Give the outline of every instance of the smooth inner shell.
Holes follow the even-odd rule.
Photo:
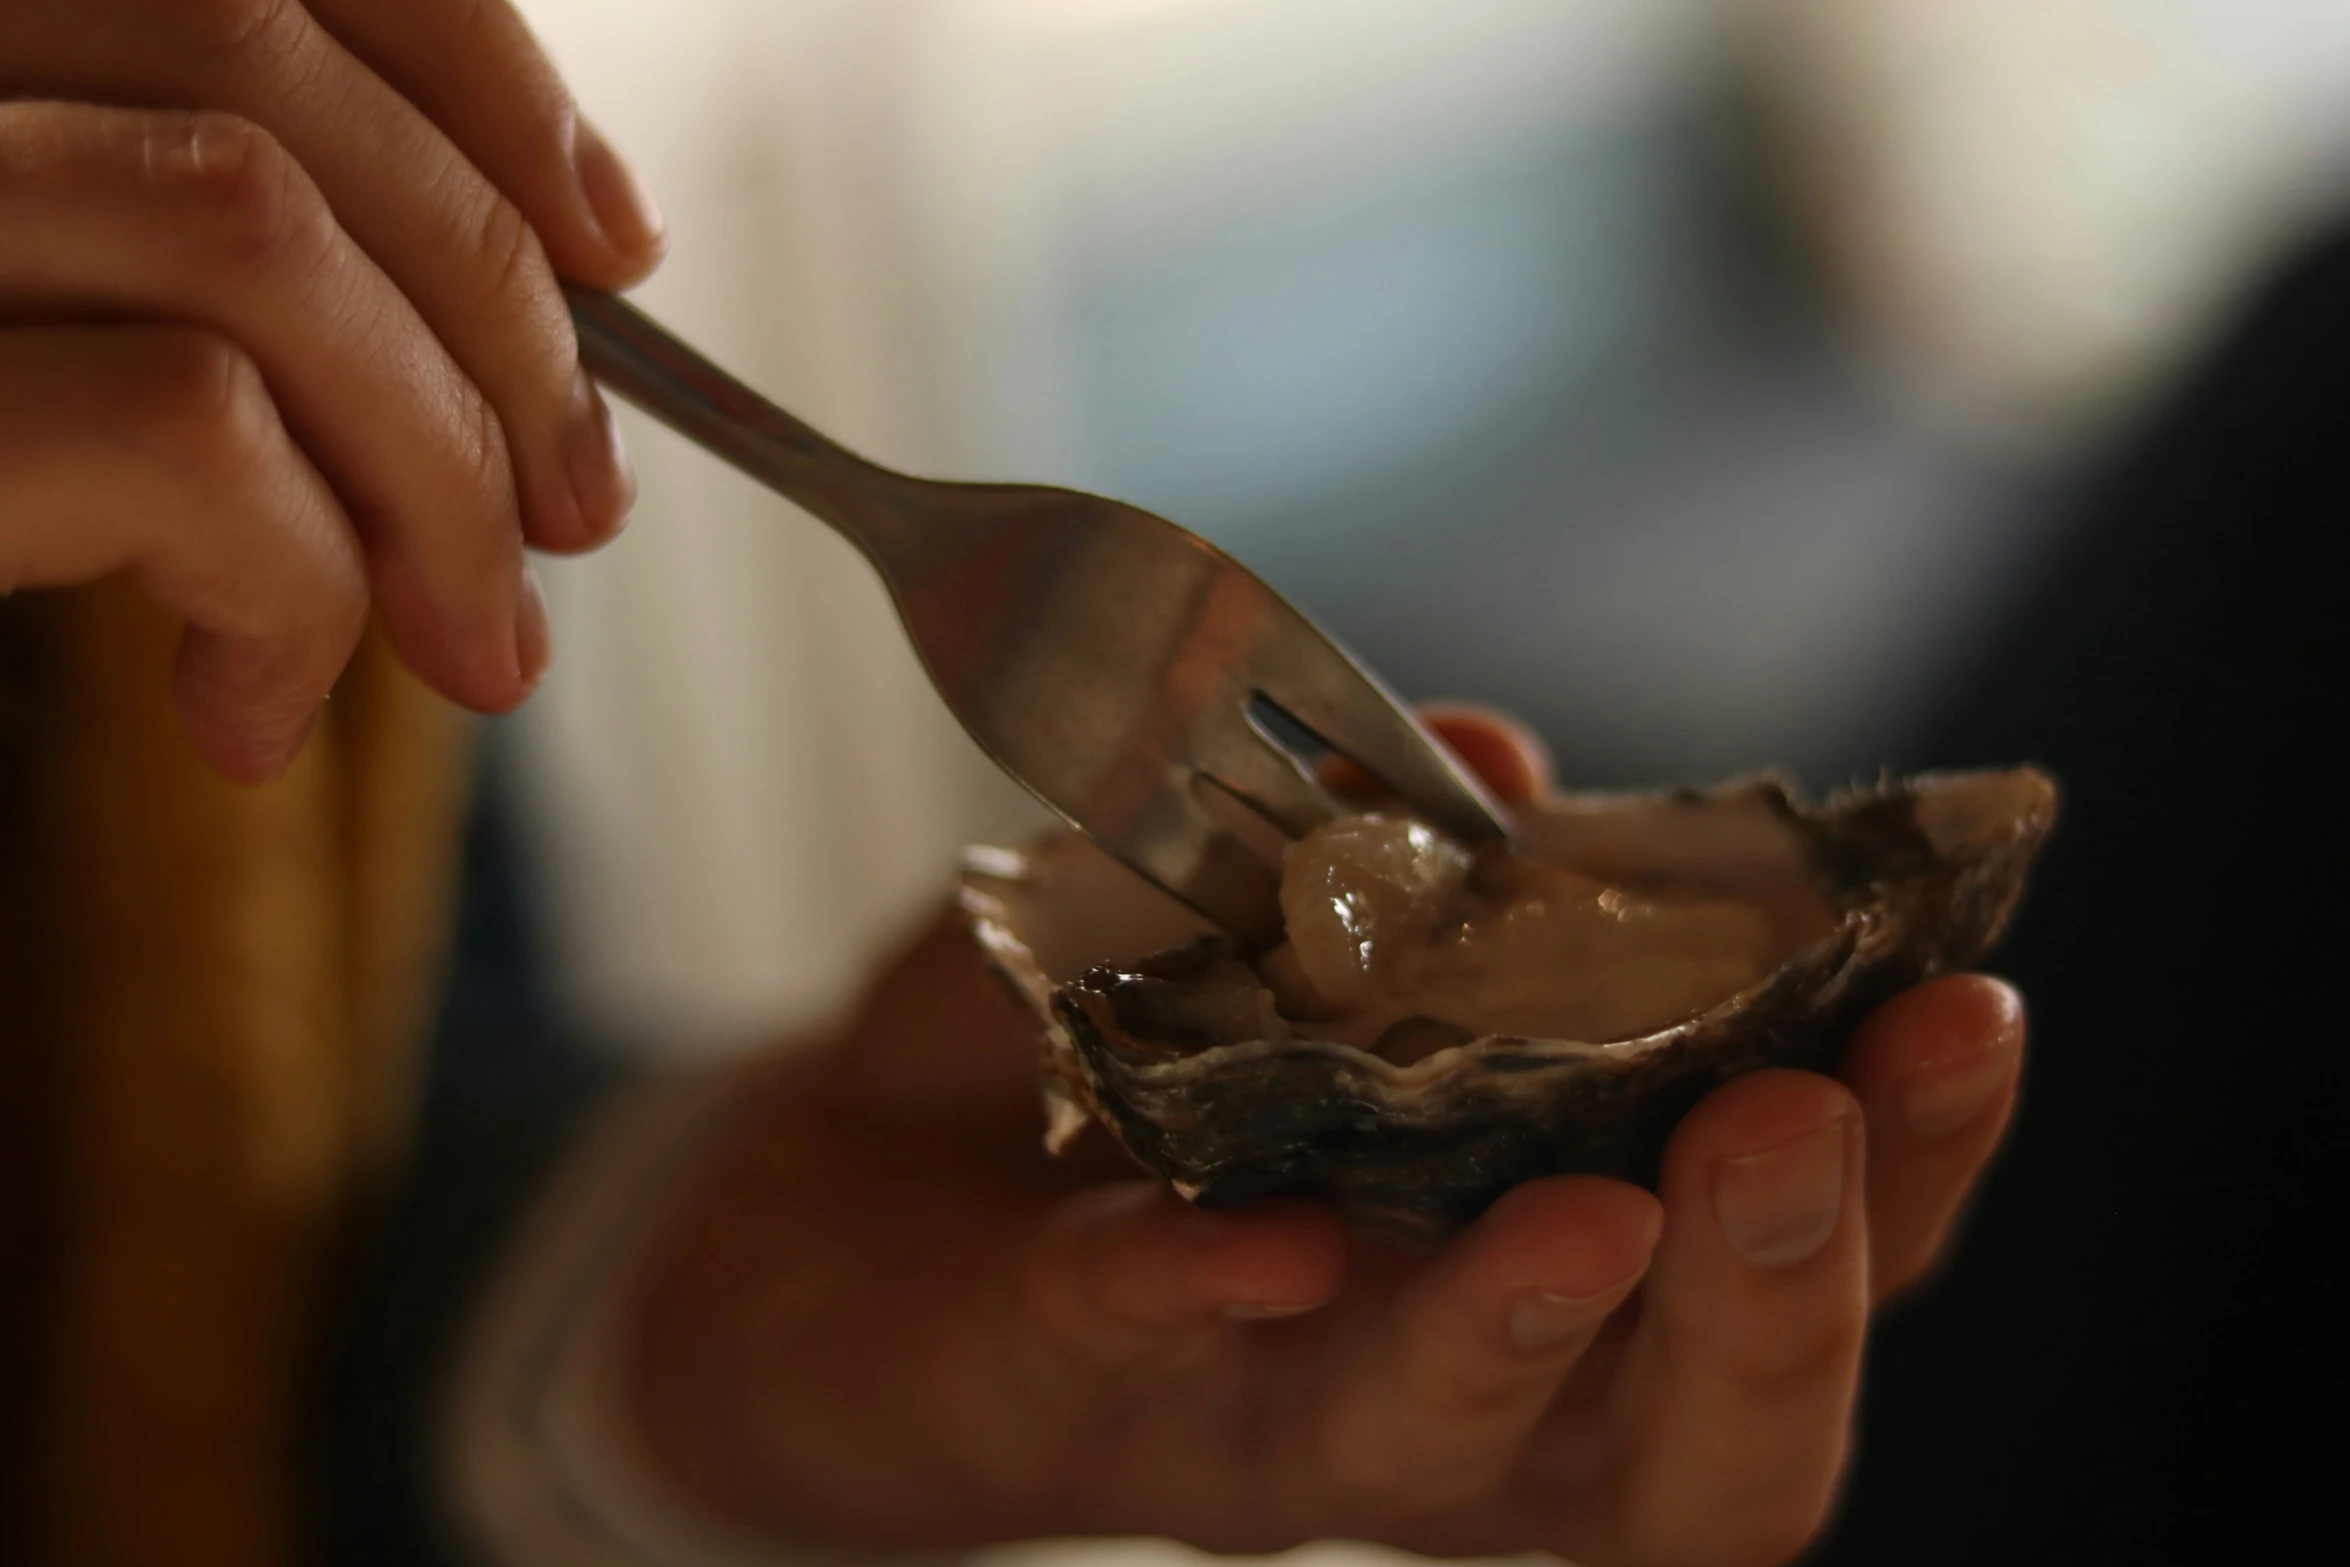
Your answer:
[[[1134,1048],[1189,1052],[1244,1040],[1335,1041],[1405,1067],[1477,1038],[1512,1037],[1606,1044],[1649,1036],[1703,1014],[1765,980],[1800,950],[1834,930],[1839,920],[1786,824],[1757,801],[1724,811],[1664,809],[1633,832],[1622,819],[1589,833],[1564,820],[1525,854],[1494,847],[1472,854],[1417,820],[1377,813],[1340,818],[1288,846],[1281,889],[1287,940],[1252,961],[1214,939],[1093,972]]]
[[[1491,1035],[1605,1042],[1640,1037],[1702,1013],[1764,979],[1797,950],[1833,929],[1836,918],[1805,876],[1766,886],[1729,887],[1692,879],[1608,877],[1494,847],[1472,855],[1422,822],[1373,813],[1331,822],[1290,846],[1285,857],[1282,898],[1288,940],[1256,965],[1292,1035],[1343,1042],[1405,1064],[1453,1044]]]

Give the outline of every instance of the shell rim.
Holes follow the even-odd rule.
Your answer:
[[[1627,1066],[1735,1014],[1793,975],[1810,975],[1823,993],[1837,989],[1839,978],[1883,925],[1881,899],[1844,905],[1830,929],[1782,957],[1767,974],[1710,1006],[1651,1032],[1610,1041],[1500,1034],[1479,1035],[1403,1066],[1344,1041],[1304,1038],[1243,1040],[1214,1045],[1160,1062],[1121,1055],[1123,1074],[1138,1084],[1168,1086],[1270,1057],[1326,1060],[1336,1069],[1359,1073],[1378,1098],[1439,1088],[1449,1077],[1476,1073],[1498,1055],[1528,1059],[1528,1065],[1506,1071],[1515,1080],[1537,1078],[1560,1067]],[[1037,963],[1032,949],[1016,930],[1004,899],[981,883],[1036,886],[1036,856],[1071,833],[1056,829],[1022,846],[975,845],[966,850],[958,903],[984,953],[1036,1008],[1056,1046],[1081,1056],[1061,1014],[1061,992],[1079,987],[1080,981],[1054,982]],[[1781,776],[1763,773],[1683,795],[1712,800],[1753,792],[1770,796],[1798,822],[1816,819]],[[1563,798],[1577,803],[1642,798],[1641,791],[1579,791]],[[1866,789],[1855,789],[1823,801],[1816,811],[1823,817]]]

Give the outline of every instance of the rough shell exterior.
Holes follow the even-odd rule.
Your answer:
[[[1600,873],[1676,872],[1793,856],[1837,918],[1832,932],[1800,949],[1767,980],[1677,1027],[1619,1043],[1485,1037],[1403,1067],[1345,1045],[1307,1040],[1251,1040],[1201,1049],[1120,1013],[1136,972],[1171,980],[1229,950],[1191,914],[1074,836],[1057,836],[1027,850],[972,850],[962,900],[974,932],[1000,970],[1044,1021],[1051,1145],[1063,1149],[1097,1119],[1139,1160],[1202,1205],[1230,1205],[1285,1193],[1324,1196],[1365,1226],[1432,1238],[1472,1219],[1514,1183],[1574,1171],[1652,1183],[1667,1136],[1688,1108],[1729,1077],[1764,1065],[1828,1069],[1861,1016],[1908,985],[1976,963],[2001,935],[2055,814],[2055,788],[2041,773],[2022,769],[1898,780],[1809,809],[1768,777],[1701,793],[1560,797],[1522,815],[1528,850]]]

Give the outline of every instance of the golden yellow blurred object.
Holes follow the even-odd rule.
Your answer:
[[[12,601],[0,615],[0,985],[0,1329],[10,1330],[0,1370],[1,1455],[18,1478],[0,1498],[0,1559],[40,1563],[268,1567],[303,1555],[306,1425],[344,1253],[404,1136],[422,1023],[449,911],[465,785],[466,725],[369,637],[299,761],[274,785],[242,788],[212,774],[183,737],[169,698],[177,624],[124,583]]]

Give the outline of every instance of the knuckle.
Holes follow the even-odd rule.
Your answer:
[[[1866,1272],[1856,1266],[1831,1297],[1779,1301],[1738,1311],[1723,1311],[1706,1302],[1665,1302],[1659,1307],[1659,1320],[1674,1342],[1676,1359],[1693,1371],[1763,1396],[1852,1377],[1858,1364],[1868,1328]]]
[[[278,416],[258,368],[234,343],[213,333],[193,329],[161,328],[148,333],[134,392],[139,404],[130,411],[130,423],[142,432],[148,451],[174,473],[206,482],[232,483],[248,475],[281,433]]]
[[[478,186],[459,197],[464,206],[465,253],[472,258],[473,274],[480,303],[486,309],[506,314],[520,309],[530,316],[541,312],[522,303],[533,299],[552,278],[539,237],[518,206],[494,189],[479,185],[468,175],[467,183]]]
[[[547,269],[539,239],[517,206],[504,196],[493,194],[485,203],[477,227],[475,251],[483,268],[483,287],[492,301],[507,300],[534,287]]]
[[[501,62],[504,87],[518,124],[529,126],[543,141],[542,149],[567,159],[578,120],[577,104],[569,88],[540,48],[512,0],[445,0],[449,13],[442,27],[451,47]]]
[[[177,0],[167,8],[183,41],[200,44],[220,55],[238,55],[281,46],[291,32],[298,30],[302,17],[298,0]]]
[[[1726,1380],[1759,1396],[1769,1396],[1841,1376],[1857,1354],[1857,1332],[1817,1326],[1788,1326],[1782,1334],[1767,1336],[1727,1335],[1714,1341],[1709,1357]]]
[[[1468,1351],[1458,1344],[1445,1346],[1443,1352],[1426,1352],[1407,1359],[1401,1370],[1401,1386],[1405,1396],[1433,1417],[1451,1424],[1486,1423],[1503,1416],[1528,1395],[1528,1371],[1523,1367],[1502,1362],[1488,1353]]]
[[[330,211],[295,158],[264,127],[229,113],[201,111],[160,117],[146,127],[142,150],[148,187],[160,200],[199,211],[210,263],[231,272],[274,271],[306,261],[313,265],[327,253],[334,230]]]
[[[213,628],[247,638],[289,638],[293,658],[332,650],[336,667],[364,629],[368,600],[365,561],[336,508],[307,497],[299,479],[306,471],[295,457],[261,373],[235,343],[195,328],[154,328],[144,332],[124,420],[166,492],[206,497],[204,511],[226,530],[204,543],[198,571]]]
[[[498,17],[499,0],[453,0],[448,25],[449,36],[480,42],[492,36]]]
[[[479,392],[467,387],[452,434],[450,455],[453,473],[467,494],[482,496],[497,526],[480,533],[485,562],[518,553],[520,546],[519,506],[505,433],[494,408]]]

